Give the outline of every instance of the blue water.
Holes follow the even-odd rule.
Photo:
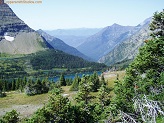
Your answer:
[[[78,75],[80,78],[84,75],[90,75],[94,73],[95,72],[82,72],[84,73],[79,73],[67,75],[64,76],[66,80],[67,79],[74,79],[75,75]],[[55,76],[57,77],[50,78],[48,79],[55,82],[59,81],[60,76]],[[101,75],[101,72],[99,71],[96,73],[99,75]]]

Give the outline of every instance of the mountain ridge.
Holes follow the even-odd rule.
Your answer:
[[[149,24],[151,20],[151,18],[149,18],[147,19],[140,24],[135,27],[136,28],[138,28],[138,31],[137,31],[127,39],[126,39],[122,42],[114,47],[114,49],[104,56],[99,59],[98,62],[103,63],[105,63],[107,65],[113,65],[113,64],[127,60],[129,60],[134,59],[134,58],[137,54],[139,50],[139,49],[143,44],[144,46],[144,40],[146,40],[150,38]]]
[[[131,26],[123,26],[116,24],[112,24],[114,25],[108,26],[106,27],[102,29],[102,30],[95,34],[87,38],[85,42],[76,48],[79,50],[79,51],[88,56],[96,60],[96,61],[107,53],[118,43],[122,41],[123,40],[117,40],[121,35],[124,38],[126,38],[128,35],[125,33],[133,29],[135,27]]]
[[[63,43],[65,42],[55,37],[50,35],[43,31],[44,30],[39,29],[37,32],[42,36],[43,36],[48,43],[55,49],[60,50],[66,53],[76,56],[83,58],[83,59],[91,61],[91,59],[78,51],[76,48],[70,46],[65,43]]]

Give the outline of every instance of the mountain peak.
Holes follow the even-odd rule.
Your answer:
[[[0,0],[0,5],[4,4],[4,0]]]
[[[1,4],[0,5],[0,53],[19,54],[28,54],[43,50],[46,50],[44,49],[48,47],[47,46],[42,37],[32,29],[19,18],[16,15],[12,10],[4,1],[0,0],[3,3]]]
[[[116,23],[115,22],[112,26],[111,24],[111,27],[115,27],[122,26]]]

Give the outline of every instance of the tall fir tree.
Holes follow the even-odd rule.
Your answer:
[[[70,89],[72,91],[78,91],[79,82],[81,81],[80,77],[76,74]]]
[[[62,73],[59,80],[60,82],[61,87],[62,86],[66,86],[66,81],[63,73]]]

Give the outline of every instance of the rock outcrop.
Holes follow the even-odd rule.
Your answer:
[[[20,19],[16,16],[16,15],[8,5],[4,3],[5,4],[0,4],[0,51],[1,53],[18,54],[26,54],[33,53],[38,51],[43,50],[47,47],[46,46],[45,42],[42,37],[38,34],[26,24]]]

